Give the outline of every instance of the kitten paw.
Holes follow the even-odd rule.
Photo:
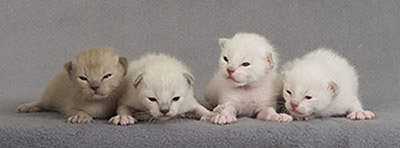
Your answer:
[[[222,109],[223,111],[225,107],[223,105],[220,105],[216,106],[213,110],[214,113],[221,113],[222,111]]]
[[[218,114],[216,115],[215,116],[211,118],[211,122],[214,124],[222,125],[235,123],[237,120],[238,119],[234,116],[230,116]]]
[[[129,115],[119,115],[112,117],[109,121],[109,123],[116,125],[123,125],[121,126],[131,125],[135,123],[136,121],[136,119]]]
[[[306,121],[314,119],[314,115],[308,115],[310,116],[300,117],[295,117],[296,120],[302,121]]]
[[[376,115],[372,112],[370,111],[366,111],[362,110],[360,111],[356,111],[352,112],[347,115],[347,118],[351,120],[369,120],[374,118],[375,116]]]
[[[36,112],[40,112],[43,110],[35,104],[29,103],[25,104],[20,105],[17,109],[19,111],[17,112],[30,113]]]
[[[93,119],[93,118],[85,113],[78,113],[78,114],[70,116],[68,119],[68,122],[74,124],[79,123],[77,124],[82,124],[91,122]]]
[[[291,122],[293,121],[293,117],[289,115],[282,113],[278,114],[274,114],[267,117],[267,121],[280,122]]]

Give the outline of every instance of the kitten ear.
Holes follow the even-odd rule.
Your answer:
[[[188,83],[188,84],[192,86],[194,83],[194,76],[191,74],[186,72],[184,73],[183,74],[183,75],[186,79]]]
[[[220,49],[223,50],[225,49],[225,43],[230,39],[224,38],[219,38],[218,42],[219,42]]]
[[[275,65],[275,62],[273,61],[273,57],[272,53],[268,53],[267,55],[267,59],[268,67],[269,69],[273,69]]]
[[[119,58],[119,62],[122,66],[124,70],[123,76],[124,75],[126,75],[128,67],[128,60],[124,57],[120,56]]]
[[[332,92],[334,97],[336,97],[337,96],[339,92],[339,88],[336,82],[332,81],[329,81],[328,84],[328,90]]]
[[[64,68],[68,73],[70,76],[72,75],[73,71],[72,65],[73,67],[72,61],[70,61],[64,64]]]
[[[143,79],[143,73],[139,73],[139,74],[136,78],[133,83],[134,87],[137,88],[140,83]]]

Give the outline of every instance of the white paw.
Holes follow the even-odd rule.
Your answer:
[[[305,121],[314,119],[314,115],[308,115],[310,116],[300,117],[295,117],[296,120]]]
[[[280,122],[291,122],[293,121],[293,117],[289,115],[282,113],[280,114],[274,114],[267,117],[267,121]]]
[[[21,105],[17,108],[18,112],[29,113],[35,112],[39,112],[43,110],[36,105],[31,103],[26,103],[28,104],[23,104]]]
[[[371,119],[375,117],[375,114],[374,113],[370,111],[366,111],[362,110],[363,111],[356,111],[352,112],[347,115],[347,118],[353,120],[367,120]]]
[[[68,119],[68,122],[71,123],[75,124],[76,123],[82,124],[84,123],[88,123],[92,121],[93,119],[92,117],[86,114],[82,113],[78,113],[78,114],[70,116]]]
[[[220,105],[216,106],[213,110],[214,113],[221,113],[222,111],[222,109],[223,111],[225,107],[223,105]]]
[[[109,121],[109,123],[116,125],[123,125],[121,126],[131,125],[135,123],[136,121],[136,119],[129,115],[119,115],[112,117]]]
[[[211,122],[214,124],[222,125],[235,123],[237,120],[238,119],[234,116],[230,116],[218,114],[216,115],[215,116],[211,118]]]

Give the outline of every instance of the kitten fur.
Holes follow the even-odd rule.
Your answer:
[[[320,48],[307,54],[303,57],[289,62],[283,66],[282,77],[284,85],[283,88],[283,95],[286,101],[285,105],[294,117],[299,120],[308,120],[313,119],[313,115],[325,117],[337,115],[347,114],[347,118],[353,120],[373,119],[375,115],[371,111],[367,111],[363,109],[358,96],[358,75],[355,69],[346,59],[329,49]]]
[[[278,55],[275,50],[264,37],[253,33],[236,33],[231,39],[223,38],[218,39],[221,50],[219,61],[219,69],[214,76],[206,90],[205,99],[214,108],[215,116],[210,119],[211,123],[222,125],[237,122],[236,115],[254,117],[263,120],[281,122],[288,122],[292,121],[292,117],[286,114],[278,114],[276,111],[277,98],[281,88],[281,83],[278,77],[277,71],[278,59]]]
[[[172,57],[164,54],[148,54],[137,60],[131,62],[128,71],[127,78],[130,84],[125,95],[120,99],[117,111],[118,115],[110,119],[109,122],[116,125],[125,125],[134,124],[137,120],[134,115],[139,112],[148,112],[156,119],[166,120],[177,115],[182,115],[186,113],[193,113],[198,118],[204,118],[212,113],[198,103],[194,95],[194,91],[193,87],[194,83],[194,79],[188,68],[183,63]]]
[[[112,48],[90,48],[80,52],[80,53],[75,60],[65,63],[64,68],[65,70],[58,74],[54,80],[47,87],[40,100],[18,106],[18,111],[27,113],[43,111],[57,111],[64,114],[69,117],[67,122],[74,123],[86,123],[91,121],[95,118],[108,118],[115,114],[116,104],[116,100],[121,97],[124,92],[125,84],[122,77],[126,74],[128,65],[126,58],[116,55]]]

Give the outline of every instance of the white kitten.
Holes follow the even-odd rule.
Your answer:
[[[148,112],[155,118],[165,120],[180,114],[192,113],[199,118],[204,118],[212,113],[198,103],[194,96],[194,92],[193,87],[194,79],[188,68],[184,64],[172,57],[162,54],[154,55],[156,54],[149,54],[136,61],[131,62],[129,67],[127,76],[131,83],[128,88],[127,92],[120,101],[117,111],[118,115],[110,119],[110,123],[122,125],[134,124],[135,120],[133,115],[138,112]]]
[[[358,98],[358,76],[353,66],[349,64],[346,59],[331,51],[323,48],[320,48],[304,56],[303,58],[294,60],[285,64],[282,74],[284,86],[283,89],[283,95],[286,101],[285,105],[294,117],[300,120],[308,120],[312,119],[314,114],[323,117],[335,115],[348,114],[347,118],[354,120],[358,120],[371,119],[375,116],[372,112],[363,110],[359,99]]]
[[[237,33],[230,39],[223,38],[219,39],[219,43],[221,50],[219,65],[219,69],[206,90],[205,98],[211,106],[215,107],[214,112],[219,114],[211,118],[211,122],[215,124],[229,124],[237,121],[236,116],[241,115],[253,117],[254,115],[257,119],[282,122],[288,122],[292,121],[292,117],[286,114],[277,114],[275,109],[277,101],[277,97],[281,88],[281,82],[279,81],[276,66],[278,62],[277,54],[274,49],[265,38],[259,35],[251,33]]]

